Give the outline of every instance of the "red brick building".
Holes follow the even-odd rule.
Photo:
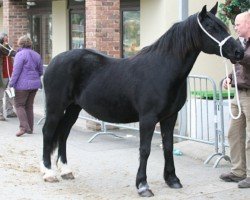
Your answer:
[[[141,48],[152,43],[157,39],[176,22],[186,17],[199,11],[205,4],[209,10],[214,6],[217,0],[118,0],[0,0],[0,32],[7,32],[10,36],[10,42],[15,46],[18,37],[27,33],[32,37],[34,49],[42,55],[45,64],[48,64],[52,57],[61,52],[74,48],[82,48],[84,47],[97,49],[109,55],[117,57],[124,57],[132,55]],[[213,77],[219,82],[224,75],[224,70],[214,72],[213,66],[221,66],[220,58],[216,57],[211,58],[211,56],[202,54],[197,60],[193,69],[194,74],[203,74]]]
[[[139,34],[140,0],[54,0],[2,0],[1,7],[2,5],[2,31],[7,33],[14,47],[16,47],[17,39],[24,34],[30,34],[33,41],[34,49],[40,53],[44,59],[44,63],[48,64],[52,57],[59,52],[74,48],[93,48],[101,51],[106,54],[116,57],[123,57],[126,52],[133,53],[128,51],[136,51],[139,47]],[[131,28],[135,30],[133,35],[127,36],[124,29]],[[63,35],[65,36],[58,43],[57,39]],[[60,49],[61,43],[65,43],[64,48]],[[64,20],[60,16],[66,16]],[[127,35],[131,32],[127,30]],[[62,25],[66,22],[65,26]]]

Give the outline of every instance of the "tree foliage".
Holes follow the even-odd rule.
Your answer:
[[[220,4],[219,7],[219,13],[218,13],[221,20],[225,22],[227,24],[231,23],[234,24],[235,18],[238,14],[249,10],[250,8],[250,0],[225,0],[225,2]]]

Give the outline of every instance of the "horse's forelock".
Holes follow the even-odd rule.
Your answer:
[[[219,19],[209,12],[206,14],[208,15],[210,19],[213,19],[211,20],[218,24],[221,28],[228,32],[229,30],[229,28]]]

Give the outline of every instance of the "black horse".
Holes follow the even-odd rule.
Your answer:
[[[44,76],[44,86],[46,98],[46,118],[43,130],[43,158],[42,169],[45,174],[44,181],[58,181],[51,168],[51,155],[58,146],[58,161],[63,164],[61,177],[68,179],[74,178],[71,171],[67,169],[66,144],[71,128],[77,119],[79,112],[83,109],[95,117],[101,120],[114,123],[123,123],[140,122],[140,163],[136,179],[136,186],[141,196],[149,196],[153,195],[147,183],[146,167],[151,148],[151,142],[156,123],[160,122],[165,162],[164,175],[165,182],[172,188],[182,188],[180,181],[176,175],[173,157],[173,131],[178,112],[184,104],[186,99],[186,79],[198,56],[201,51],[210,54],[220,55],[220,46],[205,33],[206,31],[218,41],[227,40],[222,48],[222,55],[232,61],[241,60],[244,55],[242,47],[232,38],[228,38],[229,34],[226,27],[215,15],[217,11],[217,3],[208,13],[205,5],[201,12],[193,15],[184,21],[173,25],[166,33],[153,44],[143,49],[135,56],[124,59],[115,59],[89,49],[80,49],[68,51],[57,55],[51,62]],[[199,26],[198,21],[205,30]]]

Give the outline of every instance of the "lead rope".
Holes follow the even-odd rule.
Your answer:
[[[237,80],[236,74],[235,67],[233,64],[232,67],[233,73],[235,85],[235,95],[238,108],[238,115],[236,116],[234,116],[232,112],[231,105],[230,90],[229,84],[227,81],[227,86],[228,100],[230,108],[229,110],[230,116],[234,119],[238,119],[240,117],[241,113],[241,109],[239,97],[238,91]],[[226,71],[226,77],[228,80],[228,66],[225,59],[224,58],[224,62]]]
[[[238,92],[237,79],[234,65],[232,66],[233,72],[233,74],[235,82],[235,89],[236,95],[235,93],[238,109],[238,115],[235,117],[232,112],[231,107],[230,91],[229,87],[229,83],[227,81],[227,89],[229,105],[230,108],[229,109],[230,116],[234,119],[238,119],[240,117],[241,113],[241,108],[239,98]],[[219,45],[220,49],[220,54],[222,58],[223,56],[223,62],[225,66],[226,72],[226,78],[228,78],[228,67],[227,62],[224,56],[223,55],[222,50],[222,46],[226,43],[228,39],[232,37],[231,35],[230,35],[224,39],[220,42],[206,31],[201,24],[199,20],[199,12],[197,15],[197,21],[200,27],[204,32],[205,33],[213,40]]]
[[[0,43],[0,47],[1,46],[5,49],[9,51],[8,56],[7,54],[8,58],[13,50],[11,46],[9,44],[10,49],[6,48],[5,46]]]

